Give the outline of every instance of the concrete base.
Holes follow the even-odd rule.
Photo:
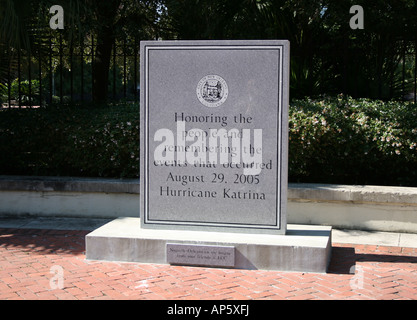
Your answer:
[[[140,224],[140,218],[118,218],[93,231],[86,236],[86,258],[90,260],[123,261],[132,262],[167,264],[166,243],[230,246],[235,246],[235,268],[242,269],[256,269],[326,273],[331,254],[331,227],[327,226],[293,225],[287,225],[287,235],[244,234],[216,232],[143,229]]]

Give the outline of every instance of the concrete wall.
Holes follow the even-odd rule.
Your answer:
[[[26,177],[0,176],[0,216],[22,216],[26,215],[37,216],[105,218],[130,217],[139,217],[139,180],[99,179],[47,177]]]
[[[330,225],[336,228],[398,232],[417,233],[417,188],[374,186],[333,185],[313,184],[290,184],[288,192],[288,220],[293,223]]]
[[[369,186],[330,185],[318,184],[289,184],[288,197],[288,223],[297,224],[306,224],[329,225],[335,228],[417,233],[417,188]],[[120,217],[139,217],[139,181],[135,180],[41,177],[30,177],[0,176],[0,217],[29,215],[36,216],[113,218]]]

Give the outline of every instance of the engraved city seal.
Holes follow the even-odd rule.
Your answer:
[[[198,83],[196,92],[199,100],[204,106],[211,108],[219,107],[221,105],[226,101],[228,94],[228,87],[226,81],[221,77],[217,75],[207,75],[201,79]]]

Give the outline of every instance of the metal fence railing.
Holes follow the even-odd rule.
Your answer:
[[[95,40],[93,36],[89,37],[78,43],[70,43],[64,40],[61,35],[57,37],[52,37],[40,40],[32,46],[30,55],[24,50],[9,49],[8,55],[13,57],[7,65],[6,79],[2,79],[0,85],[0,101],[3,108],[14,107],[22,108],[43,106],[52,103],[68,103],[87,102],[92,100],[94,65],[94,59],[96,59]],[[138,101],[139,95],[139,42],[124,40],[116,40],[113,45],[110,62],[107,99],[116,100],[124,99],[132,101]]]
[[[6,75],[0,78],[0,107],[7,108],[19,108],[44,106],[53,103],[81,103],[93,100],[94,61],[97,57],[96,50],[96,39],[91,35],[78,42],[71,42],[63,39],[62,34],[55,36],[44,37],[33,43],[31,54],[24,50],[8,49],[8,55],[14,57],[8,62]],[[114,40],[111,56],[108,76],[107,99],[115,101],[125,99],[131,101],[139,101],[139,41],[128,39]],[[399,62],[389,75],[376,75],[374,81],[378,89],[375,94],[375,98],[382,98],[382,88],[389,81],[389,88],[384,88],[385,92],[384,98],[396,98],[401,97],[405,100],[417,102],[417,40],[400,40],[397,58]],[[356,76],[346,71],[342,76],[346,82],[353,80],[347,78]],[[383,63],[394,63],[389,61]]]

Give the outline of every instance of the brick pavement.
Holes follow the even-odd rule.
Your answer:
[[[84,237],[90,231],[74,231],[2,228],[0,232],[0,299],[32,299],[83,299],[139,299],[144,300],[167,299],[193,299],[197,300],[248,299],[316,299],[417,299],[417,248],[389,247],[370,245],[333,244],[332,258],[328,274],[252,270],[238,270],[130,263],[86,261]]]

